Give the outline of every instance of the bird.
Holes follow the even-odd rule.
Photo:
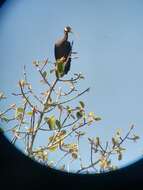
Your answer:
[[[72,28],[70,26],[66,26],[64,29],[64,36],[60,39],[55,42],[55,50],[54,48],[55,52],[54,50],[55,55],[55,59],[56,61],[61,60],[63,61],[64,65],[64,69],[63,74],[62,76],[68,73],[70,69],[71,65],[71,61],[72,45],[73,44],[68,41],[68,34],[71,33],[72,33]]]

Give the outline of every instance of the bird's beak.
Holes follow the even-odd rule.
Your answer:
[[[70,33],[74,35],[75,35],[76,38],[79,39],[79,34],[76,32],[74,30],[74,33],[72,29],[68,32]]]
[[[79,38],[79,33],[78,33],[74,31],[74,33],[72,30],[72,34],[74,34],[74,35],[78,40]]]

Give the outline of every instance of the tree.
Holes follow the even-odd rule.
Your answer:
[[[15,144],[18,141],[22,141],[25,154],[43,164],[53,167],[58,167],[59,169],[67,171],[66,164],[61,164],[65,158],[71,159],[71,164],[73,161],[78,163],[79,167],[76,173],[88,173],[93,172],[97,173],[116,169],[117,168],[112,162],[112,156],[115,155],[119,161],[122,160],[124,149],[123,144],[128,140],[136,141],[140,137],[132,133],[135,125],[130,126],[128,133],[123,136],[121,134],[118,130],[113,137],[103,145],[101,137],[88,137],[88,143],[90,147],[90,156],[89,154],[90,163],[86,165],[83,162],[81,154],[81,148],[80,144],[83,140],[86,133],[85,130],[87,127],[89,131],[91,126],[93,127],[95,122],[100,122],[101,117],[91,112],[86,114],[86,107],[84,102],[78,99],[83,95],[89,91],[89,87],[80,92],[77,88],[77,84],[82,80],[84,80],[84,76],[80,73],[78,74],[74,74],[74,77],[69,79],[64,79],[62,73],[64,71],[63,64],[63,59],[57,61],[57,63],[52,65],[48,60],[42,61],[34,61],[33,64],[39,73],[41,78],[40,82],[44,89],[40,94],[35,93],[30,82],[27,79],[26,67],[24,65],[24,78],[18,82],[19,89],[19,93],[11,93],[22,101],[19,106],[16,102],[16,104],[12,104],[4,111],[0,111],[1,127],[1,132],[6,133],[12,133],[11,143]],[[43,135],[47,140],[45,144],[41,146],[37,144],[39,134]],[[62,157],[55,162],[51,162],[50,157],[52,153],[56,153]],[[1,91],[0,96],[0,101],[7,98]],[[76,102],[76,107],[70,104],[74,101]]]

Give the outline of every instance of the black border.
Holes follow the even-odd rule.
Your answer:
[[[109,190],[115,189],[117,190],[122,188],[131,189],[131,188],[138,189],[142,189],[143,173],[143,159],[142,159],[131,165],[115,171],[107,173],[99,174],[75,174],[63,172],[53,169],[44,166],[34,161],[27,157],[21,152],[12,145],[2,133],[0,133],[0,184],[5,186],[4,187],[9,187],[13,189],[24,188],[24,189],[29,187],[33,189],[38,188],[36,187],[50,189],[51,187],[54,189],[60,189],[64,190],[64,189],[68,190],[73,189],[73,190],[80,189],[111,189]]]

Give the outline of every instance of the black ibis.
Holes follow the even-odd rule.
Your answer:
[[[64,36],[55,43],[55,57],[56,61],[58,60],[62,60],[64,65],[64,69],[63,74],[62,76],[68,73],[70,69],[71,63],[71,57],[72,49],[72,45],[68,40],[68,34],[73,32],[72,31],[72,30],[70,26],[68,26],[64,28]]]

